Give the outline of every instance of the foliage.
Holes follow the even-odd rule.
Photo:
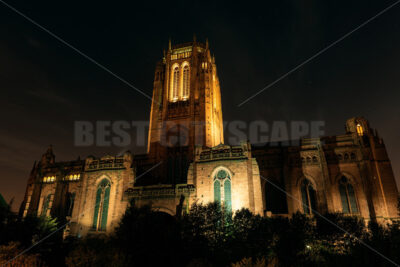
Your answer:
[[[360,218],[336,213],[330,213],[323,216],[310,216],[299,213],[293,214],[290,218],[282,217],[269,218],[255,215],[245,208],[232,214],[221,208],[218,203],[194,204],[186,214],[179,218],[154,210],[150,206],[136,207],[132,202],[113,235],[95,234],[82,239],[70,238],[61,243],[61,238],[50,238],[19,259],[21,263],[25,261],[44,260],[46,265],[53,266],[190,266],[342,266],[390,266],[390,261],[386,257],[394,262],[400,262],[400,221],[384,225],[369,223],[368,228]],[[35,242],[57,229],[57,221],[51,218],[39,217],[30,217],[20,220],[10,212],[0,210],[0,253],[1,258],[4,262],[6,254],[15,255]]]
[[[135,266],[154,266],[171,263],[173,266],[180,258],[175,256],[181,251],[181,241],[178,226],[176,219],[168,214],[152,210],[147,206],[136,208],[132,203],[130,208],[128,208],[125,215],[122,219],[111,240],[113,247],[121,254],[125,255],[124,264],[128,265],[135,264]]]
[[[3,245],[3,249],[10,249],[10,251],[17,251],[26,249],[32,247],[24,257],[20,256],[12,262],[18,263],[20,257],[22,261],[26,257],[31,257],[28,255],[38,255],[45,260],[47,264],[56,264],[64,260],[59,257],[62,252],[62,244],[61,233],[56,232],[58,225],[56,218],[45,217],[28,216],[22,219],[21,219],[9,209],[10,207],[0,208],[0,245]],[[35,244],[40,241],[40,246],[32,246]],[[41,240],[46,237],[47,239]]]
[[[45,266],[41,260],[39,254],[22,254],[23,250],[20,248],[20,244],[16,242],[11,242],[7,245],[0,246],[0,266],[5,266],[9,267],[18,266],[33,266],[31,267]]]
[[[204,257],[208,258],[212,255],[223,253],[225,245],[229,242],[232,234],[232,225],[231,214],[223,211],[218,203],[209,203],[206,205],[200,205],[195,203],[191,208],[188,214],[184,215],[180,223],[181,227],[181,234],[187,254],[190,258],[200,257]]]
[[[232,263],[231,267],[262,267],[267,266],[267,262],[265,258],[259,258],[255,261],[251,258],[244,258],[238,262],[234,263]]]

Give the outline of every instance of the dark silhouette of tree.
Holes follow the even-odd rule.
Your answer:
[[[176,218],[168,214],[162,212],[154,211],[148,206],[137,208],[132,201],[130,206],[127,210],[115,232],[111,242],[118,252],[125,255],[124,264],[133,264],[136,266],[144,266],[179,265],[180,260],[179,256],[182,252],[182,246],[178,224]]]

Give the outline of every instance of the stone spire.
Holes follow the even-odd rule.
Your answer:
[[[42,156],[42,157],[40,164],[46,166],[44,165],[54,164],[55,162],[55,156],[52,149],[52,145],[50,145],[47,150]]]

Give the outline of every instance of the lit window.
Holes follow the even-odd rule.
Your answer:
[[[96,196],[96,200],[94,210],[93,225],[93,229],[99,231],[105,231],[106,229],[108,214],[109,201],[110,193],[110,188],[111,186],[109,180],[105,179],[103,179],[100,183],[97,189]]]
[[[183,69],[183,92],[182,97],[184,100],[188,99],[189,96],[190,80],[189,66],[187,64]]]
[[[359,136],[363,136],[364,131],[362,126],[359,124],[357,124],[357,132]]]
[[[301,193],[302,197],[303,209],[304,213],[308,214],[312,214],[315,209],[316,201],[316,193],[313,187],[313,186],[309,180],[305,179],[306,180],[303,180],[301,187]]]
[[[55,176],[47,176],[43,178],[43,182],[46,183],[51,183],[55,181]]]
[[[232,212],[231,195],[231,183],[229,174],[224,170],[219,170],[215,176],[214,179],[214,201],[219,203],[226,211],[231,212]]]
[[[353,186],[351,185],[346,177],[342,177],[339,183],[339,189],[342,205],[342,209],[343,213],[350,214],[355,214],[359,213],[357,203]]]
[[[28,195],[25,207],[23,214],[23,217],[27,217],[25,216],[27,215],[30,204],[31,199],[31,195]]]
[[[179,92],[179,79],[180,77],[179,68],[177,65],[174,69],[173,73],[172,84],[172,90],[171,99],[174,103],[175,102],[178,100]]]
[[[80,174],[71,174],[67,176],[65,180],[72,181],[78,181],[80,178]]]

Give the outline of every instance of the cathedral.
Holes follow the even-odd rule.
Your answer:
[[[244,141],[236,146],[224,145],[224,138],[220,87],[215,60],[211,54],[208,42],[202,43],[193,40],[193,42],[174,45],[170,43],[162,58],[156,65],[154,79],[147,150],[146,154],[134,155],[128,151],[121,155],[85,158],[66,162],[57,162],[51,146],[43,155],[39,162],[34,164],[28,180],[25,196],[20,209],[20,215],[51,216],[70,222],[64,235],[80,236],[112,232],[119,222],[131,200],[136,206],[150,205],[152,209],[178,217],[187,212],[193,203],[219,202],[224,209],[234,212],[244,207],[261,216],[288,216],[299,211],[311,216],[316,213],[335,212],[359,216],[367,221],[371,220],[383,222],[398,218],[397,207],[398,192],[390,161],[383,141],[363,117],[352,118],[346,121],[345,131],[342,135],[300,139],[299,145],[270,144],[256,146]]]

